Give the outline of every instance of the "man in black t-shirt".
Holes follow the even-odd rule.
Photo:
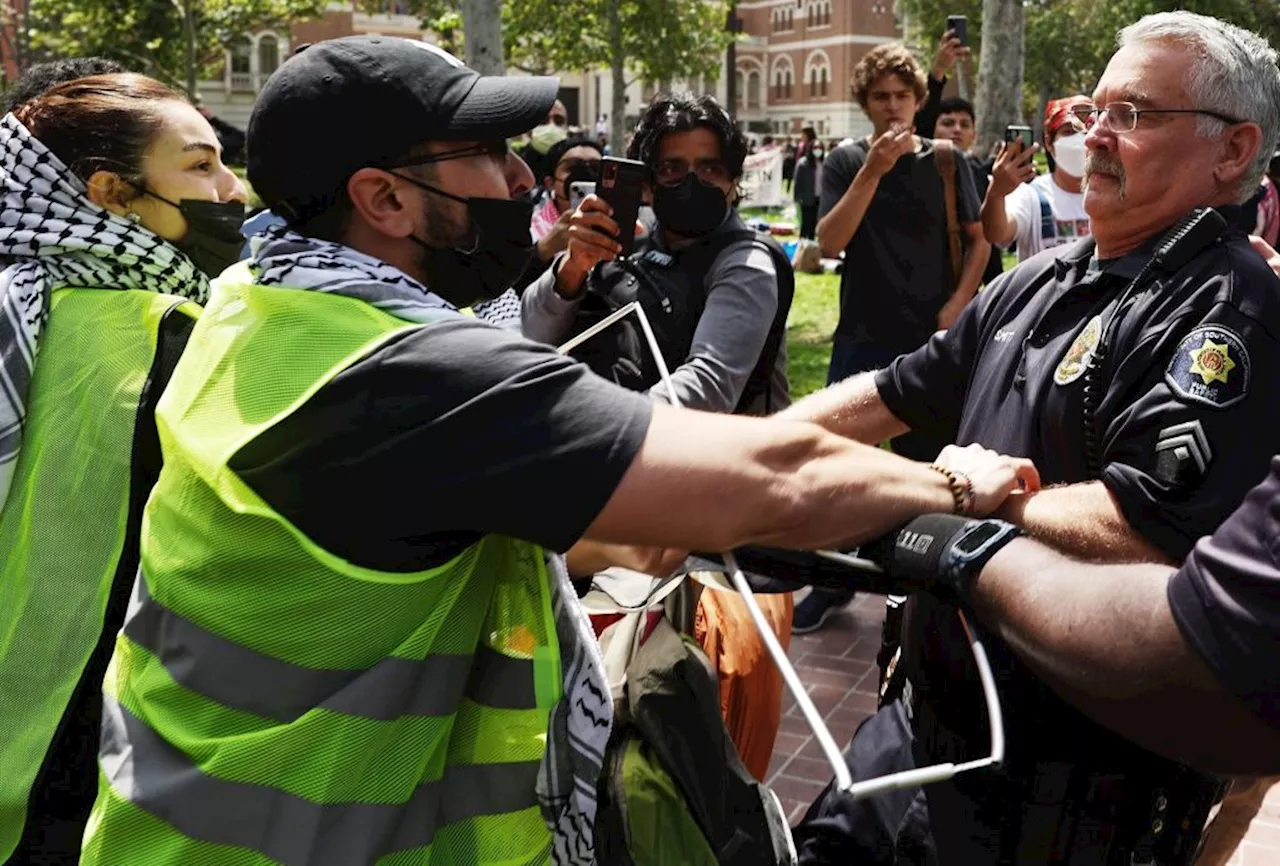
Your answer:
[[[963,234],[964,260],[959,280],[954,279],[948,246],[945,186],[933,141],[915,136],[910,123],[925,94],[924,76],[906,48],[891,43],[872,50],[860,62],[854,72],[855,96],[874,124],[872,137],[829,152],[822,173],[817,235],[824,256],[846,255],[840,293],[840,313],[828,374],[828,384],[868,370],[877,369],[924,343],[933,332],[948,328],[978,291],[991,247],[983,239],[979,216],[979,201],[969,167],[957,148],[953,155],[956,216]],[[797,634],[819,629],[829,614],[852,597],[817,590],[797,605],[793,628]],[[947,443],[923,429],[895,440],[894,450],[915,460],[930,460]]]
[[[137,590],[120,639],[155,661],[160,690],[128,684],[140,670],[121,649],[118,699],[106,696],[102,761],[113,804],[94,818],[86,849],[101,862],[140,863],[154,838],[130,829],[141,814],[185,863],[212,844],[294,863],[319,850],[336,863],[423,860],[422,852],[475,859],[477,839],[519,862],[547,862],[553,850],[594,860],[595,793],[613,711],[593,635],[575,608],[560,552],[580,541],[718,550],[757,540],[797,548],[855,543],[925,511],[993,511],[1020,478],[1036,483],[1029,461],[1004,459],[979,448],[947,452],[948,468],[921,465],[804,424],[679,410],[619,388],[554,350],[464,315],[458,308],[504,293],[533,254],[527,193],[535,178],[506,142],[547,115],[557,91],[555,78],[484,78],[435,46],[388,37],[354,36],[320,42],[281,64],[261,92],[248,128],[249,178],[270,209],[290,222],[257,242],[251,260],[225,273],[213,305],[194,330],[170,386],[173,424],[162,420],[166,489],[150,506],[176,518],[148,523]],[[179,719],[165,708],[178,690],[225,719],[253,718],[253,743],[242,726]],[[298,795],[292,748],[315,758],[305,769],[312,798]],[[495,840],[493,827],[520,812],[519,833]],[[493,737],[507,722],[533,734]],[[571,231],[569,256],[583,241]]]
[[[917,138],[909,124],[924,93],[923,76],[911,55],[900,45],[884,45],[870,52],[855,69],[855,95],[875,126],[871,138],[834,150],[824,163],[817,234],[824,255],[835,257],[844,251],[846,260],[841,289],[841,312],[828,379],[833,382],[883,363],[922,344],[933,333],[950,325],[976,293],[988,255],[978,220],[978,201],[971,173],[963,160],[954,160],[957,218],[968,246],[959,280],[954,279],[948,252],[944,185],[932,141]]]

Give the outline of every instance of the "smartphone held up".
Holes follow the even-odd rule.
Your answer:
[[[642,197],[646,168],[643,162],[613,157],[606,157],[602,160],[600,181],[595,193],[608,204],[613,211],[612,218],[619,228],[619,235],[616,239],[622,248],[620,256],[628,256],[634,251],[635,229]]]
[[[1021,150],[1025,151],[1032,147],[1034,140],[1034,134],[1031,127],[1023,125],[1008,125],[1006,128],[1004,138],[1007,145],[1011,145],[1015,142],[1021,142]]]
[[[569,194],[568,198],[571,210],[576,210],[588,196],[595,194],[597,185],[594,181],[575,181],[569,184]]]
[[[954,33],[961,46],[968,46],[967,29],[967,16],[963,15],[948,15],[946,22],[946,30]]]

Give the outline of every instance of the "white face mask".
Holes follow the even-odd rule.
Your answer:
[[[1086,159],[1086,151],[1084,135],[1077,133],[1059,139],[1055,142],[1053,155],[1056,163],[1066,174],[1079,178],[1083,176]]]

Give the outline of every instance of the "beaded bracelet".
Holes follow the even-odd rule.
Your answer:
[[[954,502],[953,513],[958,515],[971,514],[976,498],[971,479],[964,473],[933,463],[929,467],[940,473],[947,479]]]

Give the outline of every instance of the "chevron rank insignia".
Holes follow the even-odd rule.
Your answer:
[[[1216,408],[1225,408],[1238,402],[1246,396],[1251,380],[1251,361],[1243,340],[1232,330],[1219,326],[1205,326],[1193,330],[1182,340],[1170,361],[1166,371],[1165,380],[1178,396],[1187,401],[1204,404]]]

